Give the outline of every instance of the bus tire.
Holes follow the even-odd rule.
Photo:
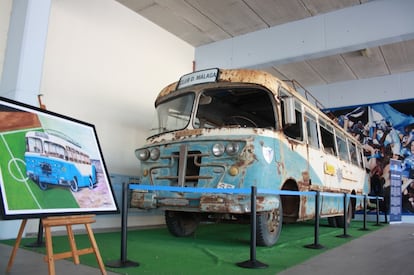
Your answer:
[[[354,211],[351,203],[348,204],[347,217],[347,221],[346,221],[348,228],[351,223],[351,221],[353,217],[354,213],[353,213]],[[344,228],[344,215],[340,215],[342,216],[336,216],[336,223],[337,227],[342,228]]]
[[[336,229],[337,225],[337,221],[336,217],[328,217],[328,223],[330,227],[335,227]]]
[[[89,178],[89,186],[88,186],[90,190],[94,189],[94,185],[91,175]]]
[[[44,189],[45,191],[48,187],[47,183],[42,182],[38,179],[37,178],[37,182],[38,184],[40,189],[44,191]]]
[[[70,189],[74,192],[78,192],[79,190],[78,182],[76,177],[74,177],[72,181],[70,183]]]
[[[192,235],[195,231],[198,226],[200,219],[199,215],[195,213],[189,212],[172,211],[166,210],[165,213],[165,218],[166,224],[168,229],[171,234],[177,237],[184,237]]]
[[[256,225],[256,244],[259,246],[270,246],[274,245],[277,241],[279,237],[281,231],[283,215],[282,209],[282,205],[280,204],[279,208],[276,208],[271,211],[262,212],[257,214]]]

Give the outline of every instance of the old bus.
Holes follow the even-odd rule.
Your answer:
[[[140,162],[140,183],[148,185],[200,188],[249,188],[254,185],[259,189],[302,191],[316,190],[326,192],[356,194],[368,194],[368,179],[362,147],[354,137],[339,126],[290,84],[262,71],[209,69],[182,76],[179,81],[168,86],[161,91],[155,101],[156,117],[145,146],[136,150],[136,155]],[[186,236],[192,234],[200,221],[207,219],[229,219],[238,221],[249,220],[250,210],[250,196],[234,193],[208,193],[158,191],[133,191],[132,205],[139,208],[160,208],[165,210],[165,220],[170,233],[176,236]],[[268,246],[276,244],[283,222],[293,222],[315,218],[315,197],[303,196],[257,194],[257,245]],[[321,199],[321,217],[327,217],[331,225],[343,225],[343,199],[338,196],[328,196]],[[353,198],[347,211],[351,212],[362,206],[361,200]]]
[[[93,189],[97,182],[96,169],[87,153],[82,150],[81,146],[74,141],[67,138],[63,138],[59,135],[38,131],[30,131],[26,133],[26,150],[25,154],[26,172],[27,176],[34,182],[39,185],[40,189],[45,190],[51,185],[67,186],[74,192],[79,191],[79,188],[86,187]]]

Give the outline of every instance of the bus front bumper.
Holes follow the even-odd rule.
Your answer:
[[[156,193],[132,192],[131,207],[134,207],[142,209],[151,209],[160,208],[170,210],[198,212],[213,213],[223,213],[242,214],[251,212],[251,200],[250,196],[227,194],[202,194],[198,199],[181,197],[158,198]],[[280,200],[278,196],[258,196],[256,200],[256,211],[269,211],[276,208],[279,208]]]

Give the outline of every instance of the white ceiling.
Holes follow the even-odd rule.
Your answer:
[[[286,23],[352,6],[364,4],[370,0],[116,0],[119,2],[195,47]],[[294,79],[300,82],[304,87],[316,86],[338,82],[395,74],[414,70],[414,39],[376,47],[319,58],[309,58],[304,61],[262,68],[284,79]]]

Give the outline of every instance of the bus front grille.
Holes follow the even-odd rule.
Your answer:
[[[189,151],[187,146],[183,144],[180,148],[179,152],[174,153],[167,157],[171,159],[170,171],[171,175],[157,176],[156,179],[159,180],[169,180],[171,186],[188,187],[197,187],[200,179],[209,180],[214,177],[207,175],[200,175],[200,168],[202,165],[202,157],[209,155],[203,154],[199,151]]]

